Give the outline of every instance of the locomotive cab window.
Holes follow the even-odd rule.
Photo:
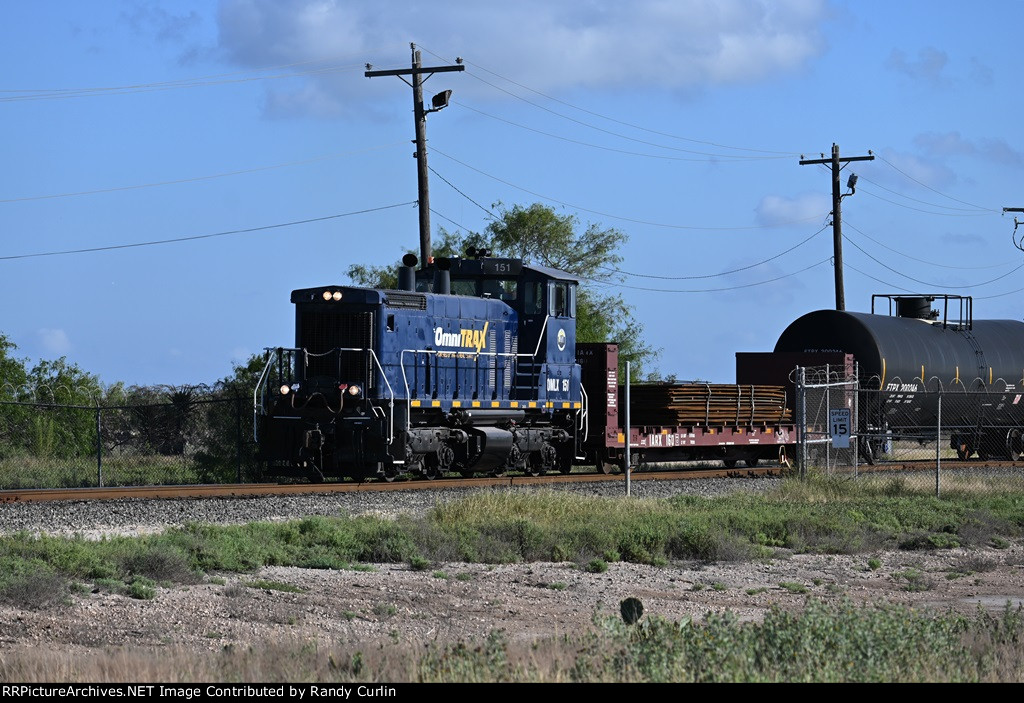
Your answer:
[[[523,312],[527,315],[539,315],[543,313],[543,283],[536,281],[530,281],[523,284],[524,289],[523,298]]]
[[[575,287],[564,281],[554,281],[549,284],[549,314],[554,317],[573,317],[575,314]]]

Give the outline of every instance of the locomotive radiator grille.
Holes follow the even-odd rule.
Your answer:
[[[374,366],[369,352],[335,351],[339,347],[369,350],[373,348],[373,313],[369,311],[361,312],[344,312],[313,310],[305,310],[300,316],[298,346],[307,350],[305,377],[325,376],[343,381],[361,381],[370,389],[374,384]]]

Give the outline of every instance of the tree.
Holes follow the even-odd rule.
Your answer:
[[[615,268],[623,260],[617,251],[629,238],[622,230],[591,224],[581,231],[579,220],[573,215],[560,215],[548,206],[536,203],[527,207],[516,205],[509,209],[499,205],[499,218],[490,222],[483,233],[452,233],[441,229],[434,251],[435,256],[459,256],[470,246],[490,248],[496,256],[522,259],[526,263],[551,267],[579,276],[581,280],[577,309],[577,341],[582,342],[618,342],[620,350],[620,366],[631,361],[631,375],[634,380],[643,379],[643,369],[657,358],[658,351],[644,342],[643,327],[620,294],[607,291],[621,279]],[[349,266],[348,274],[355,283],[372,287],[393,287],[397,285],[396,264],[390,268],[358,265]]]

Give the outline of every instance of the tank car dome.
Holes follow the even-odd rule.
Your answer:
[[[975,320],[970,328],[916,318],[832,310],[819,310],[800,317],[784,330],[775,346],[774,352],[797,352],[801,353],[838,352],[852,354],[859,366],[861,379],[877,379],[878,388],[894,382],[910,383],[924,379],[928,388],[947,388],[961,383],[969,389],[977,378],[987,387],[1001,380],[1007,384],[1020,384],[1024,375],[1024,323],[1013,320]]]

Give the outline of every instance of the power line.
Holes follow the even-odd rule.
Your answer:
[[[551,138],[591,148],[627,155],[666,160],[704,163],[708,162],[729,163],[765,159],[766,157],[757,157],[708,154],[706,158],[697,158],[645,153],[626,150],[592,143],[567,137],[524,125],[483,111],[461,102],[453,102],[452,104],[497,121]],[[673,149],[677,151],[695,154],[701,153],[680,149]],[[659,148],[672,149],[669,147],[655,145]],[[775,159],[783,157],[767,157]],[[646,144],[650,142],[640,142]]]
[[[590,209],[568,203],[530,190],[497,177],[470,165],[434,147],[433,152],[493,180],[541,199],[588,213],[632,223],[671,229],[714,231],[737,231],[767,229],[768,227],[758,225],[737,227],[714,227],[683,225],[653,222],[627,217]],[[780,226],[794,224],[798,224],[820,219],[825,213],[821,213],[810,217],[775,225]]]
[[[867,273],[847,263],[846,267],[856,272],[889,288],[908,293],[912,293],[915,291],[893,284],[889,283]]]
[[[865,177],[861,175],[862,180],[897,196],[932,207],[969,213],[973,215],[988,214],[991,210],[984,210],[979,213],[978,208],[973,206],[970,208],[959,208],[951,206],[946,206],[921,200],[895,191]],[[873,196],[883,200],[885,199],[866,191]],[[885,202],[894,202],[887,200]],[[942,214],[940,213],[931,213],[934,214]],[[900,203],[892,203],[898,205]],[[908,207],[902,205],[900,207]]]
[[[166,81],[161,81],[115,86],[75,88],[31,89],[0,89],[0,102],[11,102],[127,94],[184,88],[211,86],[265,80],[322,75],[331,73],[360,70],[362,63],[331,65],[300,71],[269,75],[253,75],[271,71],[278,71],[303,66],[309,66],[339,60],[335,58],[325,58],[248,70]]]
[[[631,277],[656,279],[661,280],[694,280],[715,278],[733,274],[748,270],[771,262],[791,252],[810,241],[826,229],[829,225],[826,225],[805,239],[790,248],[767,259],[739,268],[722,272],[697,276],[662,276],[650,274],[641,274],[624,271],[616,268],[600,267],[603,270],[622,274]]]
[[[704,140],[700,140],[655,130],[607,116],[603,114],[583,108],[537,90],[496,73],[478,64],[466,60],[466,64],[472,66],[514,85],[544,98],[589,115],[641,131],[673,139],[725,149],[770,154],[780,157],[791,157],[801,152],[798,151],[778,151],[727,145]],[[497,87],[483,80],[471,72],[467,74],[495,88],[529,104],[536,105],[516,94]],[[563,117],[560,113],[556,113],[540,106],[536,106],[558,116]],[[424,49],[439,58],[444,58],[429,50]]]
[[[741,156],[726,154],[718,154],[668,146],[632,137],[608,130],[562,114],[523,98],[481,79],[471,73],[469,75],[500,91],[522,100],[530,105],[573,123],[592,129],[596,131],[622,139],[658,148],[710,157],[727,161],[734,160],[768,160],[789,158],[789,155],[783,156]],[[709,159],[685,159],[705,161]],[[479,111],[487,116],[494,117]],[[524,126],[509,122],[518,126]],[[533,129],[528,127],[524,129]]]
[[[997,209],[989,208],[955,198],[941,192],[908,174],[897,167],[882,156],[877,156],[878,159],[886,164],[905,177],[923,187],[943,197],[958,203],[982,210],[991,211],[998,211]]]
[[[866,257],[883,268],[914,282],[936,289],[961,289],[980,288],[984,285],[1003,279],[1024,267],[1023,263],[1001,275],[979,283],[974,283],[970,285],[950,285],[947,283],[933,283],[910,276],[880,261],[869,254],[859,245],[852,239],[845,237],[848,242],[859,250]]]
[[[429,170],[459,194],[463,196],[467,200],[479,208],[492,218],[497,219],[499,218],[489,209],[481,205],[474,200],[453,184],[447,179],[436,171],[433,167],[428,166]]]
[[[72,192],[4,199],[0,199],[0,204],[7,203],[63,198],[123,191],[211,180],[227,177],[308,164],[348,156],[404,145],[404,141],[353,151],[327,155],[314,158],[221,173],[166,181]]]
[[[863,236],[875,244],[887,250],[916,262],[925,264],[941,268],[954,269],[959,271],[968,270],[984,270],[1005,267],[1006,262],[987,266],[969,267],[958,264],[956,265],[949,265],[937,263],[914,257],[899,251],[872,237],[856,227],[850,224],[847,219],[846,223],[849,228]]]
[[[770,279],[753,283],[719,288],[697,289],[666,289],[631,286],[606,279],[592,278],[580,276],[585,280],[633,290],[666,293],[697,293],[720,292],[737,290],[764,285],[782,280],[798,275],[830,261],[831,256],[816,263],[799,270]]]
[[[136,243],[27,254],[0,256],[0,260],[13,260],[115,250],[150,246],[206,239],[257,232],[325,221],[356,215],[374,212],[416,204],[416,200],[407,202],[350,212],[249,228],[232,230],[215,233]]]

